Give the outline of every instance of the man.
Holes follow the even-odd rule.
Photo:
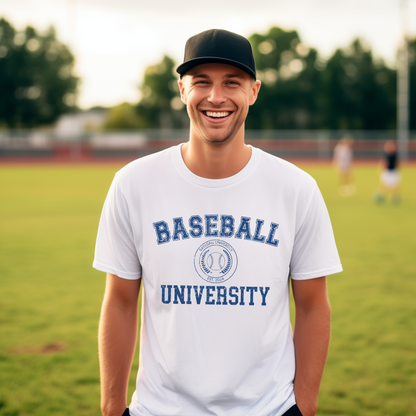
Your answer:
[[[244,124],[250,105],[254,104],[260,89],[250,43],[239,35],[222,30],[210,30],[191,37],[186,44],[184,62],[177,68],[181,97],[187,108],[191,123],[189,142],[132,162],[117,173],[105,202],[98,233],[94,267],[107,273],[107,282],[100,323],[99,342],[102,394],[102,411],[105,416],[120,416],[126,406],[127,384],[137,337],[137,302],[141,278],[144,289],[139,369],[136,390],[126,413],[134,416],[179,415],[225,415],[229,416],[314,415],[317,409],[319,386],[326,358],[329,340],[330,312],[324,276],[342,271],[325,205],[315,182],[309,175],[289,163],[244,143]],[[289,277],[291,277],[296,307],[295,333],[293,337],[289,317]]]

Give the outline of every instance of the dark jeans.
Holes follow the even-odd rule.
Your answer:
[[[126,408],[126,409],[122,415],[123,416],[130,416],[129,409],[130,408]]]
[[[284,416],[302,416],[302,415],[299,409],[296,404],[293,406],[287,411],[282,415]]]

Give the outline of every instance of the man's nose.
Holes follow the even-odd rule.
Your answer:
[[[209,98],[208,96],[208,101],[215,105],[217,105],[221,104],[226,101],[226,98],[225,98],[223,89],[221,85],[213,85],[210,91]]]

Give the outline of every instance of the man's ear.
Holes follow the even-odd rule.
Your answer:
[[[257,80],[253,82],[251,86],[251,90],[250,103],[249,101],[250,106],[254,104],[256,102],[261,85],[261,81]]]
[[[182,101],[185,105],[187,104],[186,99],[186,95],[184,81],[182,78],[178,80],[178,84],[180,92],[180,96]]]

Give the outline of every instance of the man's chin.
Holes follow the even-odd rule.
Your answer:
[[[219,131],[212,130],[214,131],[205,131],[204,133],[204,137],[207,142],[214,144],[222,144],[227,142],[233,139],[237,132],[233,130],[229,131],[225,131],[219,132]]]
[[[231,135],[223,136],[217,136],[211,135],[213,136],[207,136],[206,134],[205,139],[206,141],[212,144],[216,144],[220,145],[225,143],[231,140],[232,138],[232,136]]]

